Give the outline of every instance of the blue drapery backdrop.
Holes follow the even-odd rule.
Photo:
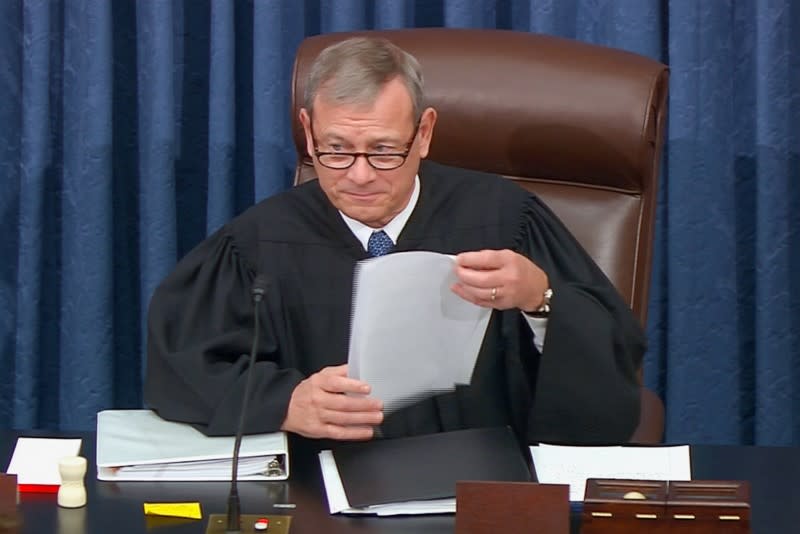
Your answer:
[[[289,132],[289,81],[295,48],[306,35],[345,30],[428,26],[498,28],[545,33],[626,49],[663,61],[671,67],[668,131],[661,185],[645,373],[647,383],[667,401],[667,440],[714,443],[800,444],[800,162],[800,3],[790,0],[696,1],[684,0],[379,0],[253,0],[108,1],[104,0],[9,0],[0,2],[0,368],[0,427],[92,429],[98,409],[141,406],[144,322],[148,300],[156,284],[193,245],[249,204],[289,187],[295,158]]]

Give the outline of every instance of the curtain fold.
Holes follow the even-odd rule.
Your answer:
[[[5,260],[0,263],[0,328],[2,357],[0,372],[20,383],[20,387],[0,389],[0,413],[5,421],[26,420],[37,413],[36,384],[36,370],[39,351],[39,304],[41,300],[40,286],[30,278],[18,277],[19,272],[41,273],[42,251],[39,238],[44,216],[42,193],[47,158],[46,141],[49,112],[41,92],[47,93],[48,52],[46,37],[50,31],[46,6],[35,6],[39,16],[37,23],[23,27],[22,5],[0,4],[0,20],[6,21],[10,31],[0,32],[0,102],[19,102],[18,106],[0,105],[0,142],[0,222],[4,228],[0,245],[0,252]],[[45,87],[37,92],[24,91],[24,83],[33,83],[30,65],[22,63],[23,49],[26,56],[45,66],[35,85]],[[26,122],[23,118],[23,102],[36,118]],[[24,48],[23,34],[38,36]],[[14,354],[21,355],[19,364]],[[23,151],[23,137],[27,148]]]
[[[666,400],[668,440],[713,443],[800,445],[800,276],[800,110],[800,4],[789,0],[697,2],[658,0],[376,0],[145,0],[134,2],[95,0],[10,0],[0,3],[0,222],[0,254],[0,371],[13,378],[0,387],[0,426],[22,428],[92,429],[98,409],[141,406],[147,305],[155,286],[190,248],[251,204],[290,187],[295,159],[288,115],[293,54],[304,37],[322,32],[432,26],[510,29],[551,34],[628,50],[666,62],[671,70],[667,140],[662,168],[648,330],[650,348],[645,363],[646,382]]]
[[[107,319],[113,315],[113,274],[111,192],[112,106],[111,15],[109,3],[100,0],[67,4],[64,9],[63,86],[62,114],[63,162],[61,190],[61,251],[47,250],[60,256],[60,352],[41,354],[45,365],[56,376],[40,377],[39,392],[72,390],[81,393],[47,399],[57,407],[58,422],[68,427],[84,427],[92,423],[90,409],[95,402],[108,397],[114,385],[108,366],[94,365],[98,355],[109,355],[113,346],[113,328]]]
[[[300,42],[299,35],[303,28],[297,25],[300,13],[298,6],[281,8],[278,1],[255,4],[253,16],[254,25],[252,66],[253,72],[253,91],[252,106],[246,106],[243,111],[252,117],[254,174],[255,198],[265,198],[290,186],[294,163],[293,152],[288,150],[286,141],[290,126],[288,111],[290,104],[289,90],[294,51]],[[245,202],[251,202],[252,194]]]
[[[236,181],[235,170],[236,124],[235,61],[236,53],[234,4],[224,0],[212,0],[210,13],[209,80],[208,110],[209,120],[208,138],[207,217],[206,233],[211,233],[233,217],[235,210],[235,194]]]
[[[181,98],[186,81],[183,77],[181,53],[186,53],[186,48],[181,46],[178,20],[182,20],[180,4],[173,5],[168,2],[140,2],[135,5],[135,38],[136,62],[135,75],[137,91],[128,105],[135,104],[137,127],[135,133],[138,152],[136,160],[138,189],[135,193],[138,199],[138,270],[131,273],[138,278],[139,341],[137,346],[142,350],[146,328],[146,312],[149,298],[159,281],[169,273],[177,255],[178,218],[187,212],[178,208],[176,180],[176,164],[187,156],[181,152],[181,139],[191,133],[183,131],[181,120],[183,113],[197,113],[204,117],[206,113],[197,107],[187,108]],[[193,180],[199,183],[202,170],[198,168]]]
[[[395,29],[413,26],[414,14],[414,6],[413,2],[401,0],[383,0],[377,4],[374,15],[375,24],[374,25],[375,29]]]
[[[754,375],[754,437],[757,442],[795,444],[800,442],[800,363],[797,356],[800,339],[800,232],[800,75],[800,48],[797,44],[800,33],[800,7],[795,1],[787,4],[773,1],[758,3],[761,8],[756,14],[754,24],[756,43],[755,96],[754,100],[755,144],[749,150],[745,147],[743,153],[755,159],[755,210],[757,214],[754,253],[751,260],[755,274]]]

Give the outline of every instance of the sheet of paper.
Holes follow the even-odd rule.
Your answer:
[[[201,507],[199,502],[167,503],[148,503],[143,503],[144,514],[167,517],[174,517],[192,519],[202,519]]]
[[[17,475],[18,484],[43,485],[61,485],[61,479],[58,469],[58,464],[61,458],[78,455],[81,447],[81,439],[65,439],[43,438],[20,437],[17,441],[14,451],[6,472]]]
[[[586,479],[593,478],[691,481],[690,446],[647,447],[623,446],[597,447],[541,445],[530,447],[539,483],[568,483],[570,487],[570,501],[583,501]]]
[[[329,507],[330,514],[344,513],[349,514],[369,514],[381,516],[434,514],[441,513],[455,513],[456,509],[455,498],[441,499],[422,501],[411,501],[371,506],[362,508],[354,508],[350,506],[331,450],[324,450],[319,453],[320,464]]]
[[[457,384],[469,384],[492,310],[471,304],[454,294],[449,287],[455,282],[454,257],[432,252],[417,251],[396,253],[359,262],[355,275],[353,313],[348,361],[350,375],[371,384],[372,396],[382,399],[386,412],[391,412],[428,396],[453,390]]]

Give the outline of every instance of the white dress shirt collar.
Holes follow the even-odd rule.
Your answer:
[[[404,209],[400,212],[383,228],[373,228],[366,225],[361,222],[349,217],[339,210],[339,212],[344,221],[356,237],[361,243],[366,252],[368,241],[373,232],[383,229],[396,245],[399,236],[405,226],[413,211],[419,198],[420,186],[420,181],[417,174],[411,197]]]

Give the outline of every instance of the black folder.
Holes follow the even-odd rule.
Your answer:
[[[455,497],[456,482],[461,480],[480,481],[507,481],[526,482],[531,480],[531,471],[518,441],[509,427],[493,427],[456,431],[402,438],[343,444],[335,447],[332,451],[350,506],[357,507],[406,501],[450,498]]]

